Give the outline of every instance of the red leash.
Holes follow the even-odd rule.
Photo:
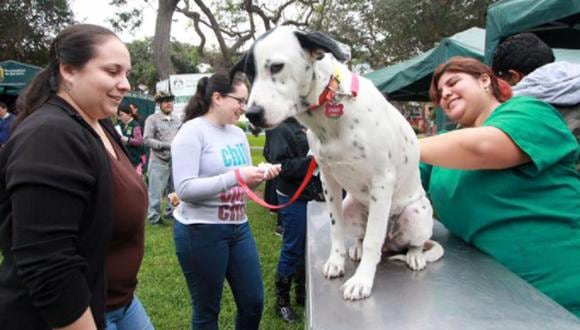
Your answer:
[[[239,169],[235,169],[236,178],[239,184],[244,190],[250,198],[260,205],[266,208],[275,210],[283,208],[295,202],[300,195],[306,187],[310,181],[317,166],[317,162],[313,156],[308,168],[306,175],[302,183],[289,201],[289,202],[282,205],[273,205],[269,204],[262,199],[251,190],[243,179]]]

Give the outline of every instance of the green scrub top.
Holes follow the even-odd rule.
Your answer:
[[[455,170],[421,164],[422,182],[430,197],[439,220],[454,234],[498,260],[502,264],[579,317],[580,313],[580,176],[574,167],[580,151],[578,143],[567,127],[561,115],[551,105],[530,97],[514,97],[495,109],[482,126],[493,126],[506,133],[531,159],[530,163],[502,170]]]

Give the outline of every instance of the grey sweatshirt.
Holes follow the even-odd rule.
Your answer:
[[[543,66],[535,70],[523,78],[513,89],[515,95],[519,96],[523,95],[528,96],[533,96],[555,106],[571,107],[580,104],[580,64],[576,64],[567,62],[554,62]]]
[[[237,224],[247,222],[246,209],[246,194],[236,181],[234,169],[251,165],[251,155],[246,136],[241,129],[233,125],[219,126],[212,123],[202,116],[189,121],[182,126],[171,145],[172,165],[174,184],[177,194],[182,201],[174,212],[175,219],[181,223],[188,224],[200,223]]]
[[[170,148],[171,143],[177,132],[181,124],[181,122],[174,116],[170,115],[166,115],[160,112],[158,112],[148,117],[145,123],[143,138],[144,136],[144,144],[151,149],[150,156],[151,157],[164,162],[169,162],[171,158]]]

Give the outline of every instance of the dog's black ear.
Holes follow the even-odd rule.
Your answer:
[[[324,52],[330,52],[339,62],[347,62],[351,56],[350,51],[347,46],[319,32],[313,32],[307,33],[296,31],[294,33],[298,40],[302,48],[312,53],[318,60],[324,58]]]
[[[232,81],[237,72],[241,72],[245,73],[250,82],[253,83],[255,75],[255,67],[253,53],[253,46],[249,51],[245,52],[236,63],[230,70],[229,73],[230,81]]]

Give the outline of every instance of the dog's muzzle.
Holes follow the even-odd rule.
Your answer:
[[[250,121],[254,126],[262,128],[265,126],[264,117],[264,109],[262,106],[256,105],[251,105],[246,111],[245,115]]]

